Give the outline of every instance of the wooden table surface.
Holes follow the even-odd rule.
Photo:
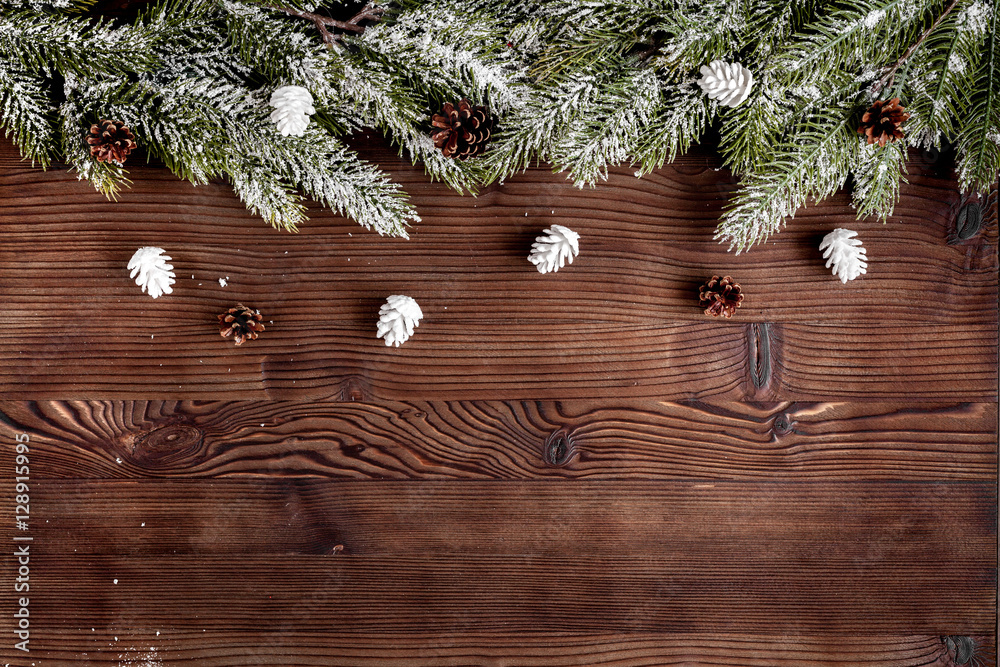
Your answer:
[[[955,220],[963,206],[950,157],[911,151],[908,180],[889,224],[855,218],[848,192],[802,210],[779,236],[739,257],[711,239],[735,181],[706,147],[640,180],[623,167],[597,188],[580,190],[542,166],[474,196],[456,196],[372,138],[356,137],[355,145],[405,186],[423,219],[407,240],[381,237],[319,208],[298,235],[275,231],[248,213],[225,184],[193,187],[158,167],[133,167],[131,189],[111,203],[65,169],[34,170],[6,143],[0,149],[0,521],[10,555],[29,547],[30,593],[16,593],[18,556],[2,557],[0,664],[121,666],[646,665],[951,665],[944,636],[973,636],[992,660],[997,630],[998,237],[996,195],[983,199],[984,227],[970,239],[958,239]],[[856,229],[869,252],[868,274],[844,286],[826,270],[817,245],[835,226]],[[534,236],[554,222],[581,233],[579,259],[556,274],[541,275],[525,259]],[[136,247],[166,248],[178,275],[173,293],[153,301],[133,284],[125,267]],[[390,293],[413,296],[425,315],[412,340],[390,349],[374,336],[378,308]],[[731,321],[706,318],[697,306],[696,287],[713,274],[730,274],[745,287],[745,304]],[[240,301],[263,312],[267,331],[239,348],[218,336],[215,315]],[[22,595],[30,612],[30,653],[14,648]],[[18,439],[31,471],[21,499],[15,483]],[[17,526],[19,501],[31,500],[26,529]]]

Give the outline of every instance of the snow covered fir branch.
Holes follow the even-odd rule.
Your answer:
[[[373,128],[429,174],[463,193],[511,176],[538,162],[549,163],[581,187],[601,183],[611,167],[629,165],[640,177],[714,136],[722,161],[741,182],[717,229],[717,239],[740,252],[776,234],[802,207],[849,187],[859,217],[890,217],[906,174],[907,147],[955,151],[961,188],[984,193],[996,184],[1000,158],[1000,0],[610,0],[396,0],[374,3],[261,0],[115,0],[142,7],[130,17],[100,11],[112,0],[0,0],[0,122],[26,159],[44,167],[63,160],[110,197],[127,185],[130,147],[163,161],[176,175],[197,184],[225,177],[248,208],[276,227],[293,230],[306,219],[305,198],[313,199],[380,233],[404,236],[419,216],[398,186],[352,150],[345,139],[362,128]]]

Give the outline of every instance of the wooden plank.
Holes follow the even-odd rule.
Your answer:
[[[257,630],[285,627],[310,632],[475,632],[516,634],[534,631],[589,633],[644,632],[859,634],[993,634],[995,621],[996,564],[968,559],[936,562],[927,557],[901,562],[840,560],[836,554],[815,553],[808,561],[758,558],[744,564],[741,552],[719,555],[714,562],[682,560],[662,556],[589,553],[579,554],[423,555],[417,543],[412,554],[381,556],[210,555],[116,556],[45,554],[43,546],[31,560],[39,588],[32,587],[31,614],[57,627],[99,626]],[[15,611],[13,596],[0,599],[0,613],[10,619]]]
[[[519,562],[529,575],[537,565],[529,556],[557,561],[603,555],[638,564],[646,558],[664,562],[664,576],[716,576],[720,586],[747,573],[775,569],[789,579],[813,570],[817,585],[846,582],[853,573],[921,566],[958,586],[962,573],[974,566],[996,570],[995,485],[991,483],[814,482],[584,481],[390,482],[299,480],[172,480],[32,481],[31,486],[31,535],[50,557],[126,556],[135,561],[169,555],[197,558],[335,554],[374,558],[418,555],[428,562],[487,554]],[[631,582],[616,573],[598,571],[585,576],[630,588]],[[807,590],[786,593],[795,604],[809,606]],[[917,582],[886,582],[898,597]],[[978,586],[967,580],[965,594],[976,596]]]
[[[41,664],[85,664],[94,667],[152,667],[170,666],[229,667],[236,665],[258,665],[328,667],[466,667],[471,664],[498,667],[578,667],[585,664],[606,667],[676,666],[741,667],[923,667],[934,664],[947,664],[946,651],[941,635],[877,636],[810,636],[795,632],[778,635],[754,634],[612,634],[520,633],[516,638],[503,634],[421,632],[413,633],[344,634],[307,633],[284,627],[257,632],[205,630],[201,631],[161,626],[158,631],[147,624],[128,627],[84,627],[53,628],[31,645],[31,658]],[[984,655],[993,648],[984,646],[980,651]]]
[[[401,348],[388,348],[369,331],[333,328],[292,331],[274,327],[265,339],[237,348],[220,337],[209,312],[188,312],[183,319],[198,321],[179,333],[133,335],[113,340],[96,336],[16,336],[0,341],[0,356],[14,361],[0,369],[0,395],[42,398],[217,398],[221,393],[246,398],[336,397],[346,400],[422,397],[434,398],[555,396],[568,397],[619,393],[623,395],[691,397],[740,393],[747,342],[741,325],[694,324],[651,327],[570,326],[480,328],[444,323],[436,329],[427,328]]]
[[[822,396],[834,396],[840,398],[914,398],[932,395],[940,397],[979,397],[992,401],[997,400],[998,384],[997,327],[992,325],[975,331],[961,327],[928,325],[909,329],[890,327],[860,331],[856,327],[828,324],[783,324],[779,335],[781,354],[774,356],[780,368],[775,371],[782,398],[812,398]]]
[[[0,369],[0,397],[127,399],[145,395],[166,398],[217,398],[221,393],[242,398],[296,399],[333,397],[344,400],[455,399],[494,400],[595,398],[609,395],[666,400],[716,398],[767,400],[823,400],[843,398],[934,400],[997,400],[997,328],[995,324],[884,326],[813,324],[769,325],[769,376],[760,387],[755,387],[751,329],[746,324],[716,323],[625,327],[550,325],[544,327],[459,325],[442,321],[423,329],[402,348],[387,348],[367,331],[334,328],[288,331],[274,326],[266,338],[238,348],[219,337],[203,306],[182,316],[189,323],[184,332],[105,338],[98,334],[42,335],[40,322],[30,335],[14,331],[0,342],[0,357],[9,360]]]
[[[42,317],[49,332],[72,335],[88,325],[105,336],[145,333],[151,326],[174,333],[189,323],[170,317],[199,306],[217,310],[231,301],[252,302],[282,327],[300,331],[326,327],[332,322],[373,330],[371,305],[400,290],[418,299],[430,321],[512,324],[636,324],[704,319],[696,302],[697,285],[715,273],[730,273],[742,283],[748,295],[740,312],[741,321],[809,321],[996,322],[997,260],[996,200],[988,202],[986,228],[974,238],[958,242],[953,225],[964,200],[951,174],[914,150],[896,214],[888,224],[856,220],[846,193],[801,211],[790,226],[769,243],[739,257],[711,238],[736,181],[706,148],[640,180],[627,167],[612,170],[608,183],[582,191],[541,166],[486,190],[477,197],[459,196],[443,185],[428,183],[425,175],[372,138],[358,141],[362,155],[383,165],[409,191],[423,219],[408,240],[382,238],[314,206],[314,219],[297,235],[275,232],[247,213],[226,185],[190,186],[161,169],[132,167],[133,186],[113,204],[65,171],[40,172],[16,161],[13,147],[0,145],[0,215],[5,251],[18,261],[0,269],[7,315],[16,329]],[[829,275],[817,247],[823,235],[839,225],[859,230],[872,260],[866,277],[845,287]],[[179,278],[173,294],[155,305],[130,283],[124,266],[138,245],[159,245],[171,251]],[[525,260],[535,235],[552,222],[569,225],[583,234],[581,258],[558,274],[542,276]],[[55,314],[82,306],[89,312],[70,323]],[[229,276],[229,287],[221,288],[216,279]]]
[[[915,404],[911,402],[792,403],[733,403],[606,400],[475,402],[412,401],[372,404],[353,402],[175,401],[136,401],[0,402],[0,442],[11,442],[22,433],[29,435],[36,477],[47,479],[177,477],[249,478],[307,476],[315,478],[394,480],[579,479],[666,479],[828,481],[993,481],[997,470],[997,408],[995,403]]]
[[[152,244],[172,249],[179,279],[166,311],[175,313],[206,302],[251,301],[283,325],[304,330],[332,320],[372,327],[367,305],[405,287],[429,312],[456,322],[643,324],[650,321],[703,320],[695,296],[698,284],[715,273],[730,273],[739,279],[748,293],[739,317],[746,321],[827,321],[996,322],[997,264],[996,198],[987,207],[989,221],[980,236],[958,243],[953,224],[963,201],[952,176],[914,150],[907,185],[903,185],[896,215],[889,224],[855,220],[847,194],[801,211],[788,229],[757,250],[736,257],[711,238],[736,181],[706,149],[639,180],[626,168],[612,170],[608,183],[581,191],[541,166],[488,189],[475,198],[456,194],[427,178],[375,139],[359,140],[361,154],[385,166],[410,193],[423,218],[408,241],[378,237],[339,217],[314,208],[314,220],[297,235],[275,232],[247,213],[225,185],[191,186],[158,169],[132,167],[133,188],[112,204],[70,174],[60,171],[39,172],[16,162],[13,147],[0,145],[0,214],[5,246],[19,261],[1,274],[10,316],[45,316],[57,309],[79,307],[81,292],[97,297],[104,319],[94,322],[94,331],[108,332],[154,306],[130,284],[123,266],[137,245]],[[839,225],[859,230],[873,260],[864,279],[845,287],[829,275],[817,248],[821,236]],[[556,275],[540,276],[525,259],[535,234],[554,221],[582,231],[584,252],[573,266]],[[229,288],[220,288],[215,280],[229,275]],[[40,308],[40,293],[53,308]],[[74,333],[84,323],[62,329]]]
[[[449,398],[500,399],[594,397],[608,394],[675,399],[714,396],[763,400],[855,396],[887,391],[893,397],[996,399],[996,351],[997,313],[997,247],[996,196],[988,202],[985,231],[965,242],[954,239],[953,220],[963,202],[945,168],[917,155],[892,224],[850,221],[844,195],[803,211],[789,229],[751,253],[735,256],[710,239],[733,180],[706,150],[638,181],[625,168],[614,171],[607,185],[581,192],[540,167],[474,197],[460,197],[426,178],[375,141],[360,139],[362,153],[383,161],[411,193],[424,218],[410,240],[380,238],[322,210],[299,235],[278,232],[251,218],[224,184],[194,188],[158,168],[134,167],[134,188],[113,204],[61,169],[42,172],[16,162],[12,146],[0,146],[0,297],[4,335],[0,345],[0,395],[51,398],[215,397],[221,392],[256,398],[337,397],[348,399]],[[775,339],[809,351],[818,377],[791,377],[785,392],[778,377],[748,386],[751,357],[747,322],[771,327]],[[816,250],[819,237],[836,224],[860,230],[873,260],[868,276],[845,287],[828,275]],[[534,234],[554,221],[582,230],[585,252],[574,265],[555,275],[540,276],[524,258]],[[179,276],[174,293],[153,302],[130,282],[124,264],[139,245],[160,245],[170,250]],[[378,308],[388,294],[403,292],[418,299],[426,316],[416,336],[401,349],[388,350],[373,336]],[[748,297],[735,322],[707,321],[693,298],[699,281],[719,271],[740,278]],[[262,309],[269,329],[260,341],[237,349],[217,335],[214,316],[237,301]],[[927,372],[941,349],[920,343],[927,334],[967,354],[960,360],[969,373]],[[862,356],[893,336],[902,350],[872,370]],[[815,339],[817,330],[842,352],[831,358]],[[821,376],[831,370],[848,382],[825,383]]]

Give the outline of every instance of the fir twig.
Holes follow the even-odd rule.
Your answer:
[[[334,28],[362,35],[366,28],[359,23],[364,20],[378,20],[385,10],[369,2],[357,14],[345,22],[313,12],[304,11],[285,5],[269,5],[274,9],[281,11],[289,15],[311,21],[320,33],[324,42],[330,44],[340,41],[341,35],[332,32],[327,28]]]
[[[939,25],[944,19],[954,8],[958,4],[959,0],[952,0],[949,6],[938,17],[903,54],[892,67],[887,70],[879,80],[876,89],[879,92],[892,85],[895,75],[898,70],[912,55],[916,50]]]

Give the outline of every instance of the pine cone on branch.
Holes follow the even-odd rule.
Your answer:
[[[900,98],[897,97],[887,101],[881,100],[874,102],[864,114],[857,130],[859,134],[865,136],[868,144],[877,143],[882,146],[903,138],[904,134],[900,129],[900,125],[911,117],[900,104]]]
[[[468,99],[463,98],[456,106],[449,102],[445,104],[440,112],[432,116],[432,126],[438,129],[431,134],[435,147],[441,149],[445,157],[454,157],[461,160],[477,155],[484,151],[492,133],[494,120],[487,108],[483,106],[472,106]]]
[[[225,337],[234,336],[234,341],[237,346],[241,345],[245,340],[254,340],[265,328],[262,322],[262,315],[258,311],[239,304],[218,316],[220,328],[220,336]]]
[[[92,125],[87,138],[87,142],[90,146],[90,154],[101,162],[111,162],[119,164],[123,164],[129,154],[136,146],[132,132],[123,122],[104,119],[100,119],[97,123]]]
[[[743,298],[741,287],[728,276],[722,277],[714,276],[700,288],[700,306],[705,309],[705,314],[717,317],[721,315],[726,318],[730,318],[741,305]]]

